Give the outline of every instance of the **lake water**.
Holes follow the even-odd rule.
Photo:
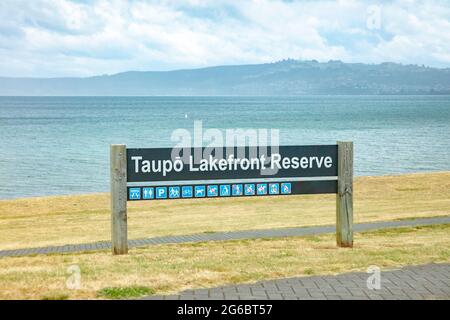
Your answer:
[[[192,131],[194,120],[203,120],[203,128],[271,128],[280,129],[280,144],[333,144],[338,140],[352,140],[355,144],[355,175],[378,175],[428,171],[450,170],[450,96],[307,96],[303,97],[0,97],[0,198],[11,198],[59,194],[69,194],[107,191],[109,187],[109,143],[124,143],[131,147],[171,147],[170,135],[174,129],[185,128]]]

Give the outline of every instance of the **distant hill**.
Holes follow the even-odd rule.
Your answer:
[[[311,61],[284,60],[274,63],[249,65],[221,66],[197,69],[156,72],[128,72],[110,75],[81,78],[0,78],[0,95],[67,95],[71,96],[88,95],[189,95],[258,95],[355,94],[450,94],[450,69],[440,69],[414,65],[404,65],[392,63],[373,64],[345,63],[338,61],[322,63]]]

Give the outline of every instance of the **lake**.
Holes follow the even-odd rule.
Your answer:
[[[0,97],[0,199],[60,194],[70,194],[109,191],[109,144],[114,143],[124,143],[131,147],[170,147],[174,144],[169,140],[174,129],[183,128],[193,131],[194,120],[202,120],[204,129],[213,128],[271,128],[280,130],[280,142],[285,145],[324,144],[333,144],[338,140],[350,140],[355,142],[355,175],[379,175],[450,170],[450,96],[302,96],[298,97]]]

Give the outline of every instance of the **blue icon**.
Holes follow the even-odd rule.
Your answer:
[[[235,196],[239,196],[243,195],[243,189],[242,184],[236,184],[232,185],[232,195]]]
[[[214,197],[218,196],[218,186],[216,185],[209,185],[207,188],[207,193],[208,197]]]
[[[129,191],[129,199],[132,200],[137,200],[141,199],[141,193],[140,188],[130,188]]]
[[[221,185],[220,188],[220,196],[230,196],[231,194],[231,186],[229,185]]]
[[[267,184],[257,184],[257,195],[267,195],[268,191],[267,188]]]
[[[273,195],[275,194],[279,194],[279,184],[277,183],[270,183],[269,186],[269,194]]]
[[[142,198],[145,199],[153,199],[154,197],[154,188],[152,187],[145,187],[143,188],[142,189],[143,193]]]
[[[156,190],[156,198],[159,199],[163,199],[167,198],[167,188],[165,187],[157,187]]]
[[[245,195],[255,195],[255,185],[253,184],[245,184],[244,188],[245,192]]]
[[[281,183],[281,194],[291,194],[291,183]]]
[[[206,193],[206,189],[205,186],[195,186],[195,197],[205,197]]]
[[[180,187],[169,187],[169,198],[179,198],[180,196]]]
[[[193,196],[193,187],[191,186],[183,186],[182,189],[182,197],[185,198],[192,198]]]

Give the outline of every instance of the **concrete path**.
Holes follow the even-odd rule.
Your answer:
[[[160,296],[150,296],[143,299],[148,300],[276,300],[399,300],[450,299],[450,264],[429,264],[418,266],[409,266],[398,270],[384,271],[380,272],[380,289],[368,289],[367,284],[368,277],[374,275],[366,273],[348,273],[335,276],[322,276],[300,277],[258,282],[254,284],[225,286],[215,288],[184,291],[176,295]]]
[[[205,233],[175,236],[167,236],[133,240],[129,240],[129,247],[141,247],[151,245],[213,241],[234,240],[265,238],[275,238],[295,236],[317,235],[331,233],[335,233],[335,225],[323,226],[258,230],[252,230],[231,232]],[[5,250],[0,251],[0,257],[7,257],[31,255],[42,254],[68,253],[90,251],[106,250],[111,249],[111,242],[107,241],[102,242],[45,247]],[[408,220],[389,221],[355,224],[354,231],[359,232],[381,229],[416,226],[421,226],[441,224],[450,224],[450,216],[446,217],[424,218]]]

